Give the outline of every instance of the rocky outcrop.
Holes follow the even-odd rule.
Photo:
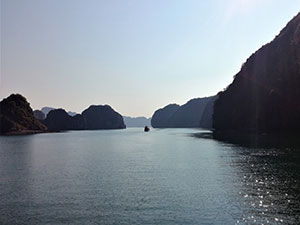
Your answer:
[[[47,127],[40,122],[39,120],[34,117],[33,111],[26,99],[26,98],[19,94],[12,94],[7,98],[3,99],[0,103],[0,133],[3,134],[15,133],[16,134],[20,133],[39,132],[43,132],[47,130]]]
[[[123,116],[124,122],[127,128],[128,127],[143,127],[147,126],[150,127],[151,125],[151,118],[141,117],[133,117]]]
[[[300,47],[300,13],[294,17],[273,41],[265,45],[252,55],[247,60],[242,67],[240,72],[236,75],[234,80],[225,91],[219,93],[215,105],[213,120],[213,125],[216,131],[270,132],[291,131],[299,132],[300,124]]]
[[[44,113],[40,110],[34,110],[33,113],[35,118],[37,118],[39,120],[44,120],[46,117]]]
[[[92,105],[87,109],[82,112],[82,116],[84,117],[85,123],[85,129],[91,130],[102,129],[122,129],[126,128],[123,118],[120,114],[113,110],[110,106],[106,105],[101,105],[95,106],[97,105]]]
[[[49,112],[44,122],[48,129],[53,131],[66,130],[81,130],[85,128],[85,124],[83,116],[81,115],[70,116],[64,109],[54,109]]]
[[[175,104],[169,105],[163,108],[156,111],[153,116],[151,122],[153,127],[160,128],[187,128],[202,127],[202,124],[204,124],[206,128],[210,128],[209,124],[211,124],[212,110],[209,109],[213,106],[215,96],[211,97],[197,98],[189,101],[185,104],[181,106]],[[209,119],[211,121],[205,121]],[[206,113],[204,117],[204,112]]]
[[[151,120],[151,126],[155,128],[165,128],[170,127],[170,123],[169,120],[172,115],[180,108],[180,106],[176,104],[170,104],[161,109],[159,109],[156,111],[154,113]]]

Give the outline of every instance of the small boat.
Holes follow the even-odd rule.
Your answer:
[[[147,126],[145,126],[144,129],[145,132],[149,132],[150,130],[151,129]]]

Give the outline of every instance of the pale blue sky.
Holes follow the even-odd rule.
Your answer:
[[[61,107],[73,111],[80,112],[91,104],[108,104],[123,115],[138,116],[151,116],[155,110],[169,103],[177,103],[182,104],[192,98],[214,95],[231,83],[234,76],[249,56],[264,44],[272,40],[293,16],[300,11],[300,0],[177,0],[105,0],[1,0],[1,70],[0,99],[12,93],[21,93],[28,99],[35,110],[44,106]]]

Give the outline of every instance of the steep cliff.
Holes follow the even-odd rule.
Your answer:
[[[190,128],[199,127],[201,126],[200,122],[205,108],[206,108],[207,103],[210,101],[211,97],[207,97],[203,98],[199,98],[193,99],[189,101],[185,104],[183,105],[169,118],[170,126],[178,128]]]
[[[192,99],[185,104],[181,106],[174,104],[169,105],[163,108],[156,111],[153,116],[151,122],[152,126],[158,128],[185,128],[202,127],[202,123],[205,124],[206,128],[210,128],[211,121],[204,121],[207,119],[211,120],[212,114],[212,110],[207,109],[208,104],[210,103],[210,107],[212,107],[214,102],[215,96],[211,96],[213,97],[208,97]],[[205,110],[206,110],[206,114],[203,118]]]
[[[251,56],[242,67],[240,72],[236,75],[232,84],[224,91],[219,93],[219,97],[215,103],[213,121],[213,125],[216,131],[235,131],[258,132],[297,131],[299,131],[300,125],[300,33],[300,14],[293,18],[274,40],[261,48]]]
[[[170,104],[161,109],[159,109],[156,111],[154,113],[152,117],[151,122],[152,127],[157,128],[163,128],[170,127],[170,125],[169,120],[172,115],[180,108],[180,106],[176,104]]]
[[[207,103],[203,112],[200,122],[199,126],[202,128],[211,129],[212,129],[213,125],[213,116],[214,104],[217,98],[217,96],[213,96]]]

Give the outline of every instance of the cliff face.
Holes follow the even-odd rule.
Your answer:
[[[212,102],[212,106],[215,97],[207,97],[201,98],[193,99],[181,106],[175,104],[166,106],[162,109],[157,110],[154,114],[151,121],[153,127],[162,128],[183,128],[202,127],[202,123],[206,123],[211,125],[211,122],[205,120],[210,119],[211,121],[212,114],[212,110],[210,111],[207,109],[208,103]],[[203,118],[205,110],[206,110],[206,114]],[[205,128],[209,128],[212,126],[208,126]]]
[[[3,134],[12,132],[16,132],[36,131],[38,132],[47,130],[46,126],[44,125],[38,120],[34,117],[33,112],[29,104],[26,99],[22,95],[18,94],[11,94],[8,98],[4,99],[0,102],[0,133]]]
[[[213,125],[213,116],[214,104],[218,96],[214,96],[210,98],[210,99],[207,103],[204,109],[200,122],[199,126],[202,128],[211,129],[212,129]]]
[[[200,121],[204,110],[210,98],[196,98],[198,99],[193,99],[189,101],[185,104],[180,107],[171,117],[169,121],[170,121],[172,127],[185,128],[200,127]]]
[[[126,128],[123,118],[120,114],[113,110],[110,106],[106,105],[102,106],[102,105],[97,106],[93,105],[87,109],[82,112],[82,116],[84,117],[85,123],[85,129],[93,130],[98,129],[122,129]]]
[[[241,71],[236,75],[232,84],[224,91],[219,93],[219,97],[215,104],[213,120],[213,126],[218,131],[227,131],[231,130],[236,131],[290,131],[299,130],[300,126],[300,35],[300,14],[293,18],[274,40],[260,49],[251,56],[242,67]]]
[[[71,116],[63,109],[56,109],[49,111],[49,112],[44,122],[46,126],[47,126],[49,130],[79,130],[84,129],[85,125],[83,117],[81,115]]]
[[[161,109],[156,110],[152,117],[151,122],[152,127],[157,128],[164,128],[169,127],[169,119],[180,107],[179,105],[175,104],[170,104]]]

